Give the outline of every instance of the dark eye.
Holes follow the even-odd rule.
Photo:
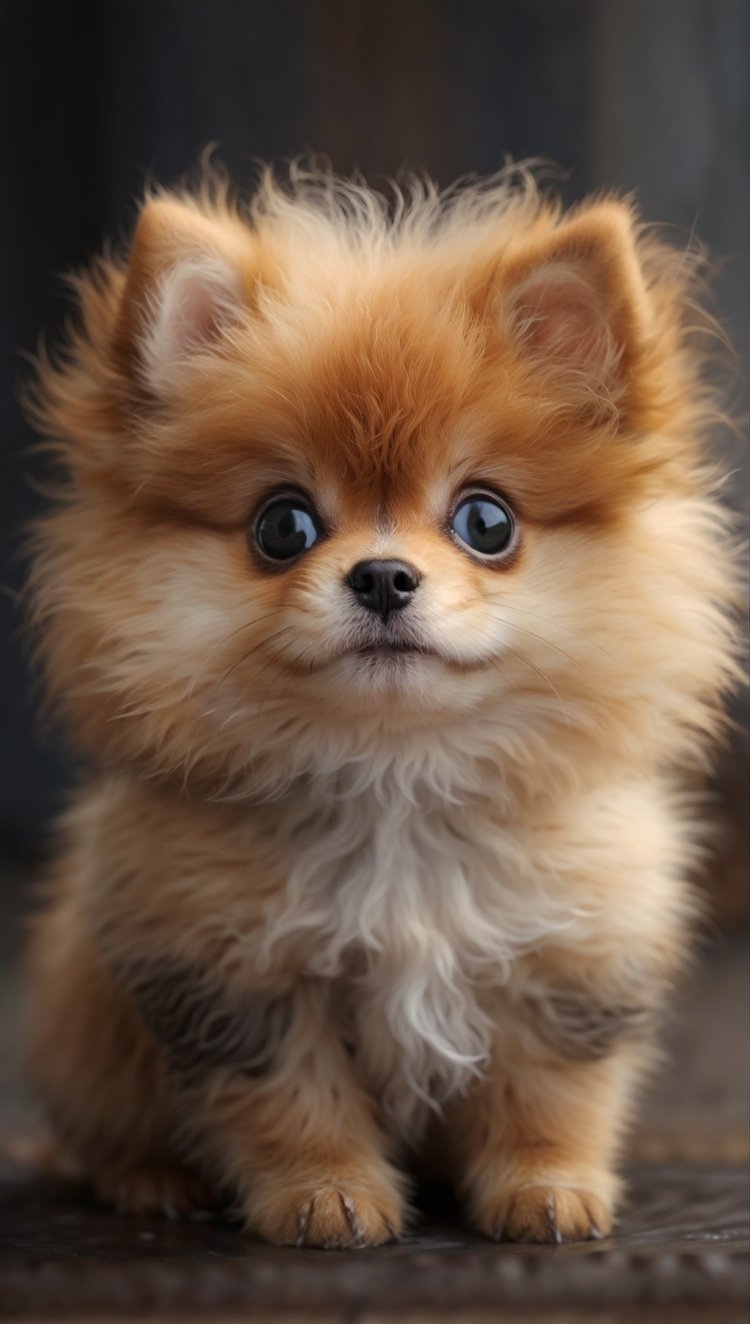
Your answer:
[[[474,552],[487,557],[498,557],[509,549],[514,540],[515,524],[509,508],[500,498],[484,494],[475,494],[460,501],[453,514],[451,527],[456,536]]]
[[[301,498],[290,497],[277,499],[264,508],[257,522],[255,534],[259,547],[266,556],[277,561],[290,561],[310,549],[320,538],[320,530],[315,517],[308,506],[304,504]]]

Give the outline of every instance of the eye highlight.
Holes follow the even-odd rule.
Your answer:
[[[451,530],[458,540],[474,553],[487,558],[499,558],[511,550],[515,542],[516,524],[510,508],[501,498],[491,494],[478,492],[463,497],[455,508],[451,521]]]
[[[290,562],[309,550],[321,538],[321,528],[313,510],[300,496],[278,497],[265,506],[258,517],[255,527],[255,538],[261,552],[270,559],[280,562]]]

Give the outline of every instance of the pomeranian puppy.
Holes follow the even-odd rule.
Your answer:
[[[446,192],[413,180],[389,199],[326,173],[296,169],[281,184],[268,172],[246,206],[219,184],[147,197],[127,255],[103,257],[74,281],[81,315],[61,356],[40,362],[30,407],[68,475],[59,499],[37,529],[31,590],[46,681],[92,771],[64,825],[65,846],[32,942],[31,1075],[57,1134],[107,1200],[134,1211],[185,1209],[215,1193],[268,1241],[326,1247],[374,1245],[399,1235],[407,1213],[405,1166],[428,1149],[457,1189],[472,1224],[493,1239],[558,1242],[608,1234],[619,1190],[617,1160],[635,1089],[652,1056],[653,1020],[684,951],[692,904],[686,878],[698,852],[695,803],[680,791],[680,773],[704,755],[721,722],[721,696],[733,679],[731,550],[707,443],[716,414],[693,333],[691,263],[640,226],[628,201],[599,197],[566,214],[523,170]]]

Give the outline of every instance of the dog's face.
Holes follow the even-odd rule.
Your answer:
[[[346,226],[319,207],[279,199],[251,230],[225,208],[157,199],[143,211],[128,265],[83,288],[86,323],[75,368],[47,374],[46,420],[78,436],[71,450],[75,499],[46,525],[39,581],[52,663],[88,742],[176,770],[192,768],[232,786],[256,761],[291,765],[303,747],[334,763],[337,746],[365,756],[377,739],[450,728],[467,717],[494,722],[518,742],[534,729],[593,725],[661,659],[673,609],[653,587],[659,547],[682,536],[664,500],[674,455],[663,424],[671,345],[648,300],[625,207],[598,203],[566,223],[528,199],[491,220],[465,215],[436,237],[425,222],[388,239],[383,222]]]

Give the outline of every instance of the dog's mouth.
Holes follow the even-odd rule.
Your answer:
[[[427,659],[439,659],[440,655],[431,642],[426,641],[403,620],[388,620],[378,630],[372,627],[359,630],[348,642],[343,654],[346,658],[361,659],[374,663],[391,664],[406,664],[410,662]]]
[[[434,647],[415,639],[388,636],[354,640],[326,658],[298,668],[288,662],[289,668],[309,674],[343,662],[348,663],[361,662],[371,675],[379,669],[392,674],[406,670],[421,661],[435,661],[450,666],[450,662]]]
[[[435,662],[448,671],[462,674],[482,669],[489,664],[485,659],[477,662],[465,661],[454,658],[435,647],[414,639],[404,638],[385,638],[364,642],[348,648],[338,656],[345,659],[360,659],[370,664],[371,670],[379,666],[391,673],[404,671],[421,662]]]
[[[437,657],[437,653],[433,650],[415,642],[407,641],[390,641],[386,640],[359,646],[349,651],[348,655],[377,659],[404,659],[422,657]]]

